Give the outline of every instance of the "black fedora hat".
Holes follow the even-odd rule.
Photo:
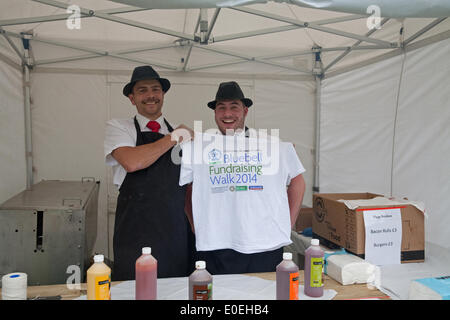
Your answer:
[[[251,99],[245,98],[243,93],[239,85],[234,80],[229,82],[224,82],[220,84],[218,90],[216,94],[216,99],[208,103],[208,107],[214,110],[218,101],[229,100],[241,100],[246,107],[250,107],[253,103]]]
[[[130,82],[123,88],[123,94],[127,97],[131,93],[134,86],[137,81],[144,80],[155,79],[159,81],[162,87],[163,92],[167,92],[171,85],[169,80],[160,77],[158,73],[150,66],[139,66],[134,69],[132,75]]]

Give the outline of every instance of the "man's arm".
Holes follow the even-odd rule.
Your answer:
[[[292,179],[291,180],[287,190],[290,212],[291,224],[291,228],[293,228],[295,224],[301,207],[304,194],[306,187],[306,185],[302,174],[299,175]]]
[[[111,154],[127,172],[134,172],[148,167],[153,164],[156,160],[173,147],[176,143],[193,137],[193,131],[184,125],[181,125],[171,133],[152,143],[133,147],[128,146],[120,147],[112,151]]]
[[[132,172],[140,170],[148,167],[154,163],[157,159],[177,143],[172,140],[170,135],[166,135],[166,136],[152,143],[147,144],[134,147],[120,147],[114,150],[111,154],[127,172]]]
[[[185,213],[190,223],[192,232],[195,233],[194,223],[193,222],[192,203],[192,183],[187,185],[185,200]]]

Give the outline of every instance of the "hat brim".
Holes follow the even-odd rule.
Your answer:
[[[246,107],[249,107],[253,105],[253,103],[251,99],[247,98],[244,98],[240,99]],[[215,100],[207,103],[207,106],[212,109],[215,110],[217,101]]]
[[[137,79],[131,82],[124,86],[123,91],[124,96],[128,97],[132,92],[132,90],[137,81],[155,79],[159,81],[162,87],[162,89],[164,93],[168,91],[170,89],[171,85],[170,81],[168,79],[162,78],[146,77],[142,77],[144,78]]]

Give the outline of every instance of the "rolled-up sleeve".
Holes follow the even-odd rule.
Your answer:
[[[118,120],[115,119],[107,121],[105,129],[104,152],[105,156],[105,160],[106,164],[111,166],[118,165],[118,162],[112,157],[111,153],[116,149],[120,147],[128,146],[133,147],[136,145],[135,139],[131,133],[123,123]]]

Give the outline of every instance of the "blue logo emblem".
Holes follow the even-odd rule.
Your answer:
[[[212,149],[208,154],[209,161],[211,162],[215,162],[220,161],[222,154],[222,152],[220,150],[216,149]]]

